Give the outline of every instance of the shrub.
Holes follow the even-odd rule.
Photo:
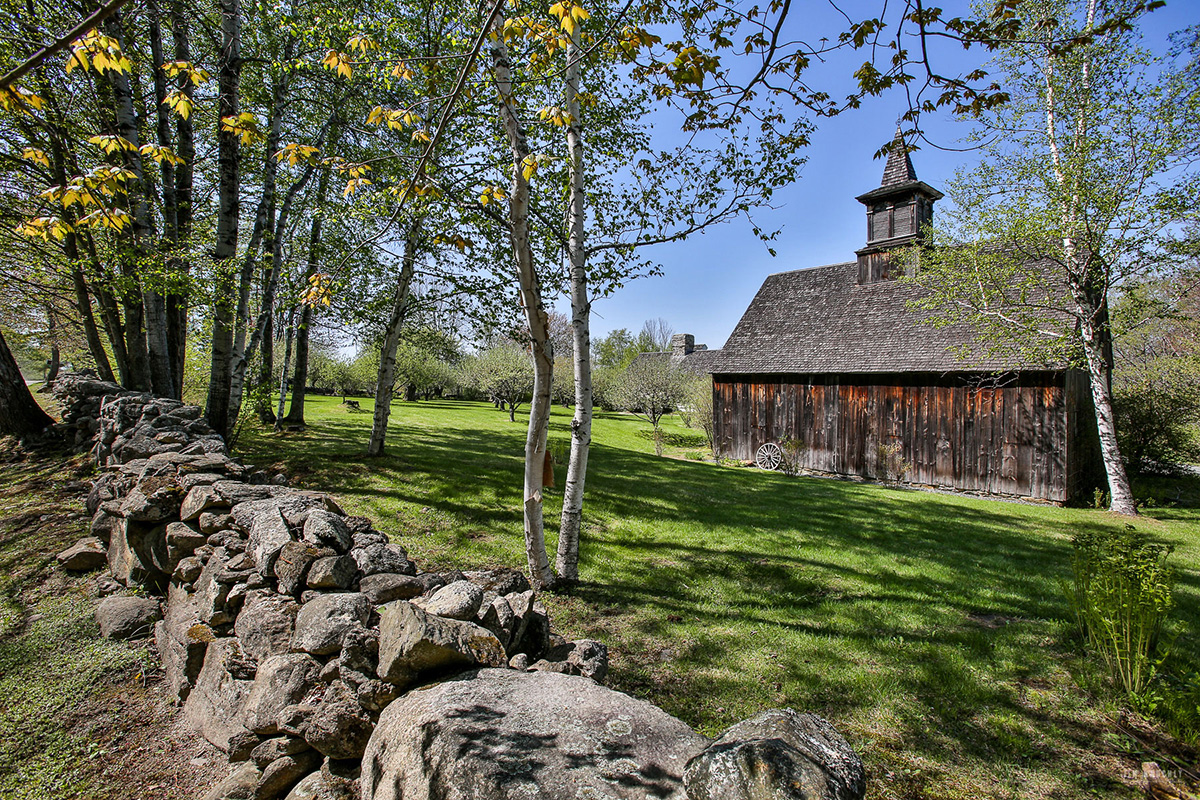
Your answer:
[[[1152,543],[1145,535],[1127,527],[1124,531],[1081,533],[1074,537],[1073,571],[1074,581],[1070,598],[1077,622],[1088,646],[1102,656],[1113,678],[1131,697],[1140,696],[1154,672],[1154,658],[1163,624],[1172,605],[1173,572],[1167,561],[1173,547]]]
[[[798,476],[803,468],[803,457],[807,447],[800,439],[786,438],[778,442],[782,452],[782,458],[779,469],[786,474],[793,476]]]
[[[899,443],[879,443],[876,448],[877,476],[885,481],[896,482],[903,482],[909,473],[911,466],[902,456],[903,446]]]

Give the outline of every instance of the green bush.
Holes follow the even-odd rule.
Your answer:
[[[1200,672],[1182,672],[1171,669],[1169,664],[1157,664],[1154,679],[1135,703],[1142,712],[1159,718],[1171,734],[1181,741],[1191,745],[1200,744]]]
[[[1072,604],[1078,624],[1087,644],[1103,658],[1113,678],[1132,697],[1141,696],[1154,672],[1154,660],[1163,624],[1172,605],[1173,571],[1167,562],[1173,547],[1152,542],[1144,535],[1130,528],[1119,532],[1084,532],[1074,537]]]

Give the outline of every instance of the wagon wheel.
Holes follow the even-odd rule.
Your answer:
[[[778,444],[769,442],[762,445],[758,450],[755,457],[755,463],[758,468],[765,470],[777,470],[781,465],[783,458],[782,450]]]

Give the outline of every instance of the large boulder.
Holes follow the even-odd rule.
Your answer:
[[[295,594],[305,587],[309,570],[314,562],[321,553],[320,549],[308,542],[288,541],[283,545],[274,563],[273,571],[278,581],[278,588],[281,593],[290,595]]]
[[[226,604],[231,586],[230,582],[219,580],[227,570],[225,565],[227,552],[222,548],[217,548],[210,555],[195,583],[197,611],[200,621],[210,625],[221,625],[230,621],[230,616],[226,609]]]
[[[257,499],[248,499],[233,506],[230,512],[235,524],[244,530],[250,530],[261,515],[271,513],[272,510],[279,512],[290,526],[303,526],[304,521],[313,510],[325,508],[325,502],[319,497],[270,486],[247,486],[247,488],[263,495]]]
[[[179,522],[172,522],[166,526],[166,538],[168,546],[189,553],[193,552],[197,548],[205,544],[208,536],[191,524]]]
[[[255,800],[255,790],[262,776],[262,771],[251,762],[246,762],[235,768],[231,774],[214,786],[203,796],[203,800]]]
[[[291,649],[303,651],[316,655],[328,655],[340,651],[345,634],[353,628],[367,625],[373,607],[362,593],[338,593],[317,596],[302,606],[297,617]]]
[[[271,656],[288,652],[291,648],[291,643],[300,606],[294,599],[265,590],[256,590],[248,593],[244,604],[234,624],[234,632],[240,641],[244,653],[260,663]]]
[[[242,724],[252,732],[260,734],[273,734],[279,732],[278,717],[285,707],[301,702],[314,686],[320,673],[321,663],[305,652],[270,656],[259,664],[252,687],[243,706]]]
[[[863,764],[842,736],[823,718],[786,709],[763,712],[728,729],[713,743],[687,765],[684,780],[689,800],[863,800],[866,786]]]
[[[657,707],[577,676],[486,669],[402,696],[383,711],[363,757],[360,784],[363,800],[414,800],[418,798],[446,800],[516,800],[520,798],[655,798],[659,800],[685,800],[683,773],[688,761],[703,751],[709,741]]]
[[[399,686],[409,685],[420,676],[476,666],[502,666],[506,664],[505,652],[499,640],[485,628],[469,622],[446,619],[429,614],[406,601],[396,601],[383,607],[380,614],[379,677]]]
[[[524,592],[531,589],[528,579],[520,571],[510,568],[500,568],[489,570],[465,572],[463,577],[475,584],[489,594],[500,595],[505,595],[516,592]]]
[[[395,573],[407,575],[415,575],[416,571],[415,565],[408,560],[406,551],[398,545],[379,543],[372,543],[362,547],[357,546],[349,552],[364,577],[381,573]]]
[[[146,598],[122,596],[110,596],[101,601],[96,610],[95,617],[103,636],[112,639],[124,639],[145,638],[151,635],[155,624],[162,617],[158,601]]]
[[[125,496],[120,505],[121,516],[129,520],[138,522],[159,523],[173,518],[178,515],[183,493],[173,477],[164,476],[142,480],[136,487]]]
[[[167,549],[165,534],[165,525],[122,519],[112,532],[107,555],[110,569],[114,577],[127,586],[148,586],[156,588],[165,586],[173,569]]]
[[[299,781],[284,800],[360,800],[356,782],[332,774],[327,770],[323,768]]]
[[[427,590],[427,584],[418,577],[393,573],[379,573],[361,578],[359,585],[359,590],[367,596],[373,604],[382,605],[397,600],[408,600],[419,596]]]
[[[277,759],[269,764],[264,770],[255,790],[254,800],[276,800],[281,797],[301,779],[319,766],[321,762],[320,755],[310,750]]]
[[[179,512],[181,520],[187,522],[198,520],[201,514],[212,509],[229,509],[228,503],[209,485],[202,484],[192,487],[183,498]]]
[[[317,558],[312,564],[307,573],[306,582],[308,587],[316,589],[345,589],[350,588],[353,582],[357,568],[352,558],[347,555],[336,555]]]
[[[246,660],[235,637],[217,638],[208,645],[203,667],[184,707],[184,719],[193,728],[197,730],[211,743],[223,752],[228,752],[230,739],[236,735],[248,731],[241,723],[242,708],[254,684],[244,665]]]
[[[352,536],[343,518],[331,512],[321,509],[316,509],[310,512],[304,524],[302,536],[303,540],[317,546],[325,546],[332,547],[340,553],[346,552],[351,546],[353,541]]]

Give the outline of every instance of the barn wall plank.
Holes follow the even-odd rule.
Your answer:
[[[818,471],[882,479],[881,445],[898,444],[910,470],[908,478],[915,483],[1063,501],[1085,481],[1088,468],[1086,428],[1074,414],[1089,398],[1063,373],[1021,373],[1005,385],[984,385],[983,376],[944,375],[714,375],[713,396],[718,453],[749,461],[764,442],[794,439],[802,443],[801,464]]]

